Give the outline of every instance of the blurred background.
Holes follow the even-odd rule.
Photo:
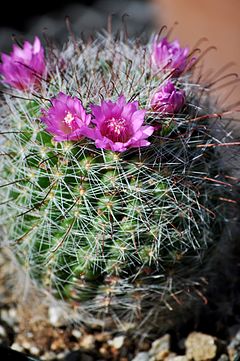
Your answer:
[[[61,44],[68,38],[65,19],[68,15],[72,24],[72,28],[76,35],[84,33],[87,36],[107,26],[108,15],[112,15],[113,31],[120,29],[124,18],[127,22],[129,35],[146,34],[153,30],[152,11],[150,4],[147,0],[66,0],[43,0],[30,7],[28,1],[15,2],[14,6],[11,2],[6,3],[6,8],[1,12],[0,33],[0,50],[10,50],[12,34],[16,34],[19,39],[27,37],[30,38],[35,34],[41,35],[44,32],[56,41]]]
[[[240,74],[240,0],[159,0],[152,0],[151,3],[155,5],[154,17],[154,21],[156,28],[163,24],[171,27],[177,20],[178,24],[174,31],[174,35],[180,39],[182,45],[188,45],[193,48],[198,40],[204,37],[208,40],[203,45],[204,48],[215,45],[216,49],[209,52],[205,59],[205,65],[204,69],[211,69],[215,72],[230,62],[233,63],[227,72]],[[236,85],[220,89],[217,95],[221,96],[221,102],[224,102],[224,98],[232,88],[231,96],[228,101],[234,103],[240,101],[240,85],[236,81]]]
[[[207,69],[211,69],[216,71],[229,62],[235,62],[229,71],[240,73],[240,0],[234,0],[176,0],[69,0],[44,0],[35,3],[23,0],[14,3],[9,1],[4,3],[4,8],[0,15],[0,51],[10,51],[12,43],[12,35],[16,35],[19,40],[27,38],[31,40],[35,34],[41,35],[45,33],[61,45],[68,37],[66,26],[65,17],[69,16],[72,24],[72,28],[76,35],[83,33],[87,36],[107,26],[107,17],[112,14],[113,31],[119,30],[122,26],[123,20],[127,22],[128,32],[130,36],[143,34],[145,40],[153,30],[158,31],[162,25],[166,25],[170,28],[177,22],[171,38],[177,37],[183,45],[194,46],[198,40],[204,37],[208,39],[205,47],[213,45],[218,49],[210,52],[206,57]],[[233,102],[240,99],[240,87],[237,83],[231,98]],[[221,90],[221,96],[225,94],[224,90]]]

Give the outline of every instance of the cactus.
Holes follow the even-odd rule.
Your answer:
[[[209,88],[194,81],[194,69],[199,70],[198,61],[192,58],[186,49],[181,55],[181,67],[175,62],[174,72],[169,61],[156,69],[156,64],[151,60],[152,42],[146,45],[126,39],[115,39],[106,33],[87,43],[83,41],[70,41],[58,55],[49,49],[46,58],[47,75],[38,75],[38,81],[29,91],[16,86],[5,91],[5,100],[1,106],[2,117],[1,186],[1,221],[4,231],[3,245],[11,249],[21,265],[34,281],[36,286],[60,300],[77,307],[85,323],[111,317],[117,322],[152,322],[169,309],[174,309],[180,302],[186,302],[187,293],[197,294],[203,265],[211,254],[210,250],[216,244],[225,221],[225,203],[219,198],[227,198],[228,183],[219,169],[218,153],[212,145],[216,142],[211,130],[212,115],[216,116],[216,109],[209,105],[208,94]],[[80,100],[88,115],[93,113],[92,104],[99,105],[102,99],[117,103],[122,94],[128,102],[138,101],[139,109],[144,110],[145,126],[154,127],[154,133],[149,135],[147,146],[130,147],[121,151],[98,147],[92,138],[85,137],[57,142],[42,120],[51,107],[52,101],[60,93]],[[166,91],[162,87],[170,78],[171,82]],[[161,94],[155,95],[160,86]]]

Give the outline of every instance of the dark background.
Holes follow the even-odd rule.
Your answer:
[[[14,3],[10,1],[6,1],[0,15],[0,51],[10,51],[12,44],[12,34],[16,35],[19,41],[26,39],[32,40],[34,35],[42,36],[43,31],[57,42],[61,44],[67,39],[68,35],[66,28],[65,17],[69,16],[71,21],[73,30],[76,35],[83,33],[89,35],[106,27],[107,21],[109,15],[113,15],[113,31],[119,30],[122,25],[122,19],[124,14],[127,22],[129,36],[144,34],[146,37],[152,30],[152,11],[150,6],[148,0],[61,0],[42,0],[22,1],[18,0],[18,2]]]
[[[47,1],[45,0],[33,2],[35,1],[15,1],[17,2],[8,1],[4,2],[4,11],[1,11],[1,19],[0,26],[14,28],[21,31],[25,31],[28,22],[34,17],[45,15],[54,11],[59,11],[69,4],[81,4],[91,6],[97,1],[95,0],[75,0],[70,1],[64,0],[51,0]]]

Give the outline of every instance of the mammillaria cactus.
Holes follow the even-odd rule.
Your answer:
[[[198,59],[193,59],[188,49],[181,49],[179,43],[156,39],[145,46],[130,40],[114,39],[108,34],[89,42],[70,41],[58,55],[50,48],[42,64],[46,64],[46,71],[37,72],[35,57],[28,59],[27,73],[19,71],[17,81],[10,81],[12,70],[3,63],[0,69],[4,82],[12,86],[5,91],[5,99],[1,107],[4,142],[1,157],[1,221],[4,231],[4,245],[10,248],[22,266],[40,289],[78,309],[84,321],[112,318],[121,322],[157,320],[159,314],[180,304],[191,291],[197,296],[202,265],[210,255],[209,249],[217,242],[225,216],[224,210],[228,191],[228,182],[218,168],[218,154],[214,147],[216,140],[212,135],[208,119],[217,117],[216,110],[209,107],[208,87],[194,82],[193,68],[198,68]],[[8,60],[13,68],[22,67],[21,61],[12,55]],[[28,42],[19,53],[23,60],[31,47]],[[43,47],[36,41],[42,57]]]

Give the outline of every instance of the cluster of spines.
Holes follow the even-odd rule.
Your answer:
[[[71,275],[92,281],[92,289],[96,288],[98,284],[96,280],[101,274],[118,276],[135,272],[135,268],[148,267],[155,271],[175,259],[189,248],[201,249],[206,243],[198,224],[206,221],[206,213],[202,210],[193,187],[198,187],[201,182],[193,174],[193,166],[188,176],[189,159],[183,159],[185,144],[181,141],[165,141],[161,151],[153,144],[151,148],[141,152],[140,158],[137,150],[124,158],[110,152],[98,151],[73,144],[53,145],[50,136],[43,132],[37,132],[36,140],[31,129],[18,135],[19,139],[16,145],[16,155],[11,148],[16,161],[10,161],[11,167],[16,163],[14,178],[17,182],[13,185],[9,198],[15,201],[17,223],[12,218],[16,244],[25,244],[27,255],[31,246],[29,265],[35,277],[42,279],[42,283],[51,286],[57,286],[62,294],[61,286],[72,282]],[[25,155],[18,157],[17,150],[27,148]],[[204,176],[200,163],[200,178]],[[198,137],[189,141],[189,147]],[[184,154],[193,159],[195,155]],[[169,158],[167,162],[163,161],[163,157]],[[45,267],[52,271],[45,272]]]

